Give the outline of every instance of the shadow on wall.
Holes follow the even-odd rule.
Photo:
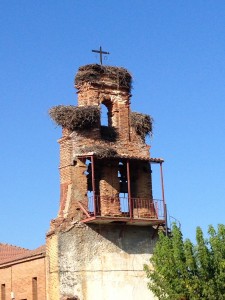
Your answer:
[[[93,224],[89,224],[88,227],[99,235],[104,239],[105,239],[112,243],[117,247],[129,254],[143,254],[147,253],[152,254],[158,236],[157,229],[155,229],[151,226],[133,226],[124,224],[118,225],[118,223],[115,225],[111,224],[107,225],[97,224],[99,225]]]

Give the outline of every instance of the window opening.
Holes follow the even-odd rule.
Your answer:
[[[152,183],[152,193],[154,190],[154,194],[153,199],[160,200],[162,199],[162,190],[161,179],[160,168],[158,164],[150,164],[151,169]]]
[[[37,285],[37,277],[33,277],[32,280],[32,300],[38,300],[38,296]]]
[[[118,171],[118,177],[120,185],[119,197],[120,199],[120,208],[122,213],[126,213],[129,212],[129,208],[128,191],[128,186],[127,173],[126,164],[122,163],[124,162],[119,162]]]
[[[86,165],[86,171],[83,173],[86,175],[87,179],[87,188],[88,206],[88,211],[90,212],[94,212],[94,196],[92,184],[92,170],[91,161],[90,159],[86,159],[85,163]]]
[[[101,107],[101,126],[106,126],[111,127],[112,125],[112,104],[108,101],[103,101],[105,102],[101,103],[100,109]]]
[[[101,125],[104,126],[108,126],[108,108],[103,104],[101,104]]]
[[[1,284],[1,300],[6,300],[6,291],[5,284]]]

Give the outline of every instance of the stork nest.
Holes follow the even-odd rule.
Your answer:
[[[135,112],[131,112],[131,126],[135,129],[136,133],[142,137],[144,139],[147,135],[152,136],[153,132],[153,118],[149,115],[144,114]]]
[[[93,145],[95,146],[87,146],[79,149],[80,153],[80,154],[84,154],[88,153],[93,152],[94,155],[101,159],[104,158],[112,158],[117,156],[117,151],[109,147],[102,146],[98,145]]]
[[[78,130],[94,128],[98,127],[100,123],[100,110],[98,106],[91,106],[81,107],[83,106],[78,107],[70,105],[68,106],[60,105],[52,107],[49,111],[50,116],[56,124],[68,129],[72,131],[74,130]]]
[[[97,64],[91,64],[80,67],[75,78],[75,86],[77,87],[85,82],[96,83],[101,83],[105,81],[106,82],[112,86],[129,89],[129,91],[132,87],[132,77],[130,73],[124,68],[121,67],[105,66]],[[111,81],[113,82],[109,82],[109,79]]]

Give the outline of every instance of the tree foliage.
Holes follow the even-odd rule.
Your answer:
[[[225,225],[219,224],[216,232],[213,226],[209,226],[207,239],[204,238],[201,228],[197,226],[196,233],[196,246],[189,239],[183,240],[182,231],[175,225],[173,225],[171,237],[165,236],[161,231],[159,234],[159,239],[154,250],[153,255],[150,260],[150,265],[145,265],[144,268],[149,279],[148,287],[159,300],[220,300],[225,299]]]

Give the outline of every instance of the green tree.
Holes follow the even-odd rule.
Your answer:
[[[161,231],[159,234],[159,239],[154,250],[153,255],[150,260],[150,264],[143,266],[149,280],[148,287],[159,300],[221,300],[225,299],[225,225],[219,224],[216,232],[213,226],[209,226],[208,233],[208,239],[204,238],[201,228],[197,226],[196,233],[196,246],[189,239],[183,240],[182,231],[175,225],[173,225],[171,237],[165,236]]]

